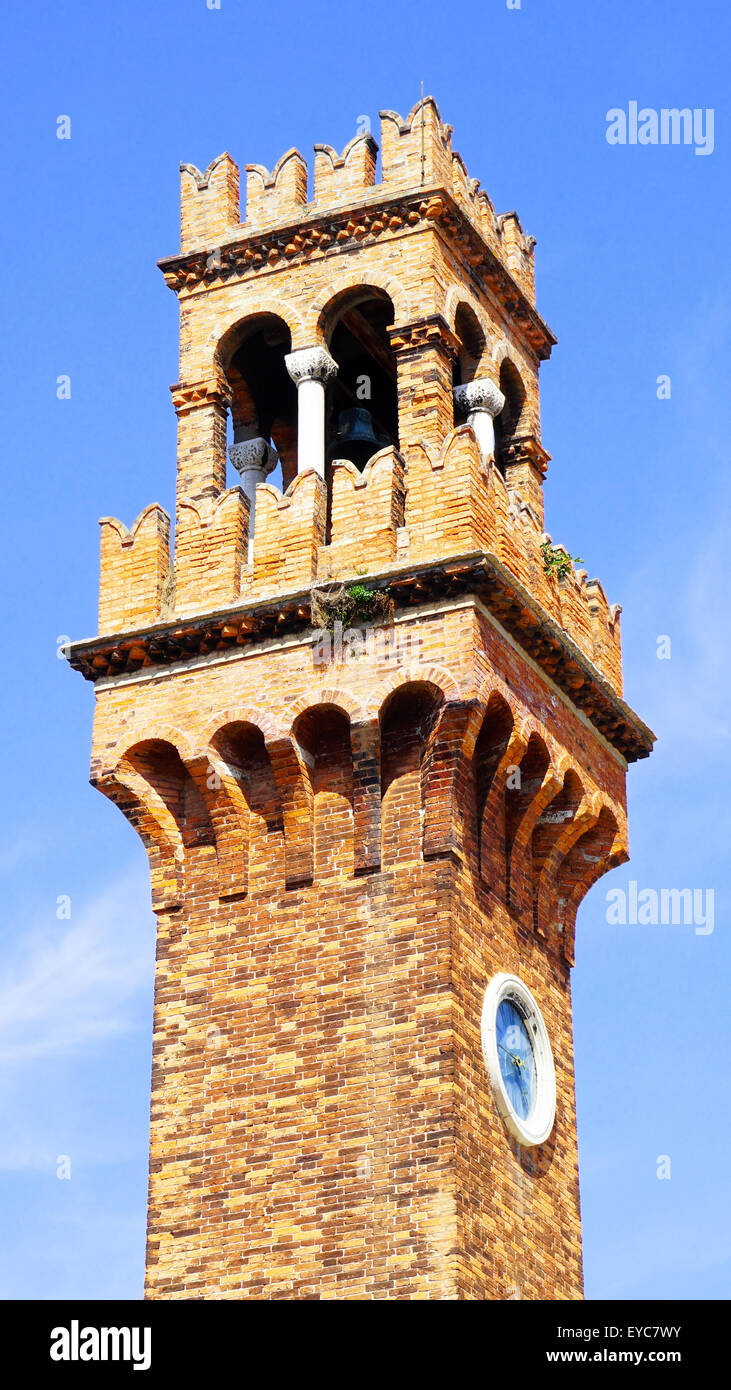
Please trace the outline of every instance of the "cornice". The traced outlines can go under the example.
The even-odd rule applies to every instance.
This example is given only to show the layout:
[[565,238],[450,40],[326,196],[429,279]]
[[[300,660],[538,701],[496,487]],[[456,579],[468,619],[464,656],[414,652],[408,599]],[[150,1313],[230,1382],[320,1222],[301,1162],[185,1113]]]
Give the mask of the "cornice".
[[456,245],[471,276],[489,289],[523,332],[527,342],[540,360],[548,359],[556,339],[529,299],[449,190],[437,184],[429,187],[403,190],[346,205],[322,209],[304,204],[300,219],[247,230],[245,222],[239,232],[214,247],[205,247],[157,261],[168,286],[180,295],[238,280],[251,279],[287,264],[307,263],[314,259],[430,226],[447,238],[452,251]]
[[[655,736],[622,699],[592,663],[497,558],[483,551],[422,566],[403,565],[368,579],[369,587],[388,591],[398,610],[416,608],[427,603],[473,593],[529,656],[628,763],[650,755]],[[305,635],[311,626],[310,589],[236,605],[196,618],[175,618],[141,630],[80,641],[71,645],[68,658],[71,666],[92,681],[142,670],[162,675],[172,663],[186,662],[289,634]],[[339,583],[318,585],[318,590],[340,589]]]

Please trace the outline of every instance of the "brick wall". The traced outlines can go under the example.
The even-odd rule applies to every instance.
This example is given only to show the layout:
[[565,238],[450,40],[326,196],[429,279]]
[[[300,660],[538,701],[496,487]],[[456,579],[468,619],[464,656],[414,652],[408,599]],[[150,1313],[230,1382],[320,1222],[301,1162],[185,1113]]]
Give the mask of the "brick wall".
[[[554,899],[571,847],[550,864],[549,914],[536,922],[537,876],[549,856],[536,838],[539,814],[572,771],[594,816],[581,822],[581,844],[605,807],[613,827],[600,852],[604,869],[622,857],[625,833],[623,764],[469,602],[408,623],[412,668],[376,655],[316,670],[309,638],[159,680],[148,674],[99,692],[95,725],[95,777],[118,800],[114,772],[130,755],[162,799],[168,850],[179,871],[179,897],[160,911],[155,1011],[148,1284],[149,1296],[391,1297],[580,1297],[580,1248],[569,981],[574,921]],[[485,986],[497,970],[517,971],[534,991],[549,1027],[558,1074],[559,1104],[554,1134],[534,1155],[519,1151],[499,1119],[481,1058],[478,1023]],[[547,771],[513,817],[526,833],[512,862],[513,907],[508,905],[505,832],[479,828],[491,784],[485,773],[485,746],[506,750],[519,763],[534,731],[545,745]],[[511,795],[497,782],[488,824],[505,825]],[[377,844],[377,861],[366,874],[353,872],[366,840]],[[209,771],[222,763],[240,793],[239,805]],[[286,887],[289,851],[305,865],[295,886]],[[230,873],[231,832],[243,855],[237,881]],[[369,728],[374,758],[359,758]],[[453,826],[451,844],[434,831]]]

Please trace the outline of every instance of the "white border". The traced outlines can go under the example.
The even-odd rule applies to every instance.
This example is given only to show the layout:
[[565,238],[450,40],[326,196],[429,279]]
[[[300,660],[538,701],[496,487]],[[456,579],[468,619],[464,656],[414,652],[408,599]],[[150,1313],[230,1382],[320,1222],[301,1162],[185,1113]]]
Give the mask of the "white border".
[[[548,1137],[554,1125],[556,1101],[556,1082],[554,1062],[548,1034],[540,1011],[531,993],[517,976],[500,972],[492,978],[485,992],[481,1020],[481,1035],[483,1056],[498,1108],[510,1133],[522,1144],[532,1146],[542,1144]],[[535,1056],[537,1091],[535,1107],[526,1120],[518,1116],[509,1099],[499,1064],[496,1023],[499,1004],[507,998],[513,998],[523,1016],[531,1038]]]

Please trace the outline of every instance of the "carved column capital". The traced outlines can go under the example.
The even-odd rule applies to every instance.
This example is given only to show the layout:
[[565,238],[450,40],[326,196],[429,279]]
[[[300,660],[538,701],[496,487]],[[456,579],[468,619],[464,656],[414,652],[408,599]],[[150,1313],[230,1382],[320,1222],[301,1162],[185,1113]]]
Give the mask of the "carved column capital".
[[278,453],[263,436],[233,443],[229,448],[228,455],[230,462],[243,478],[248,472],[257,472],[260,476],[256,481],[263,481],[274,469],[278,461]]
[[505,396],[490,378],[481,378],[457,387],[454,391],[455,404],[459,410],[471,415],[478,411],[487,412],[492,419],[501,412],[505,404]]
[[317,346],[311,348],[301,349],[285,355],[285,365],[291,378],[298,387],[302,382],[314,380],[325,383],[337,374],[338,367],[335,361],[323,346]]

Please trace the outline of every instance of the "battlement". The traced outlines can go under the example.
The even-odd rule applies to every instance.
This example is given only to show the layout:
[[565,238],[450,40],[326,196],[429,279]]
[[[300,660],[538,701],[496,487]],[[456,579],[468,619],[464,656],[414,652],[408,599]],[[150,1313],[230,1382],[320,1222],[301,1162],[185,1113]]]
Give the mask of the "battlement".
[[525,235],[515,211],[497,216],[489,196],[469,174],[460,155],[451,148],[452,127],[443,122],[434,98],[429,95],[415,104],[405,119],[392,110],[380,111],[381,179],[376,183],[378,145],[369,130],[357,133],[340,154],[329,144],[315,144],[313,196],[308,196],[308,163],[295,147],[284,152],[271,171],[257,163],[246,164],[246,207],[242,217],[239,208],[239,170],[227,152],[217,157],[202,174],[195,165],[181,163],[181,251],[212,249],[242,233],[262,231],[337,207],[388,198],[398,191],[438,188],[450,193],[493,253],[498,256],[532,303],[535,298],[533,257],[534,239]]
[[181,250],[200,245],[218,244],[239,222],[239,167],[228,153],[224,152],[213,160],[203,174],[195,165],[180,164],[181,188]]
[[295,220],[307,202],[308,175],[306,162],[297,149],[291,148],[281,156],[271,172],[261,165],[253,164],[246,165],[247,179],[246,226],[255,228],[287,218]]
[[404,461],[392,447],[377,453],[366,465],[362,473],[348,460],[334,462],[332,473],[331,523],[329,544],[321,549],[318,556],[318,578],[337,578],[344,574],[378,572],[396,559],[400,530],[404,522],[405,480]]
[[202,600],[208,608],[220,608],[236,601],[241,593],[242,571],[246,558],[249,523],[249,503],[240,487],[223,492],[216,500],[202,501],[198,504],[182,501],[179,507],[175,540],[175,587],[171,607],[176,614],[185,615],[200,611]]
[[170,517],[158,504],[152,504],[144,509],[129,529],[114,517],[100,518],[100,560],[99,631],[101,635],[147,627],[159,619],[170,574]]
[[340,156],[329,144],[315,144],[314,187],[313,203],[331,206],[338,202],[356,198],[375,184],[378,145],[369,132],[352,137]]
[[154,623],[164,616],[187,616],[309,588],[317,582],[354,580],[365,575],[482,552],[497,558],[620,694],[622,689],[619,605],[610,605],[598,580],[587,581],[586,571],[570,571],[562,580],[546,573],[543,548],[550,539],[529,506],[509,486],[494,462],[485,467],[473,428],[465,424],[450,432],[439,451],[415,445],[404,458],[393,447],[377,453],[361,472],[348,460],[333,463],[328,515],[328,490],[324,480],[312,470],[297,475],[284,494],[268,483],[258,485],[252,563],[248,561],[249,503],[240,488],[230,489],[214,501],[180,504],[175,542],[175,586],[169,584],[169,519],[159,506],[148,507],[129,532],[116,520],[102,519],[100,633],[129,631]]
[[257,490],[253,570],[250,592],[252,596],[310,586],[316,573],[318,548],[324,540],[327,504],[327,491],[323,479],[312,470],[297,475],[284,495],[271,485],[262,483]]

